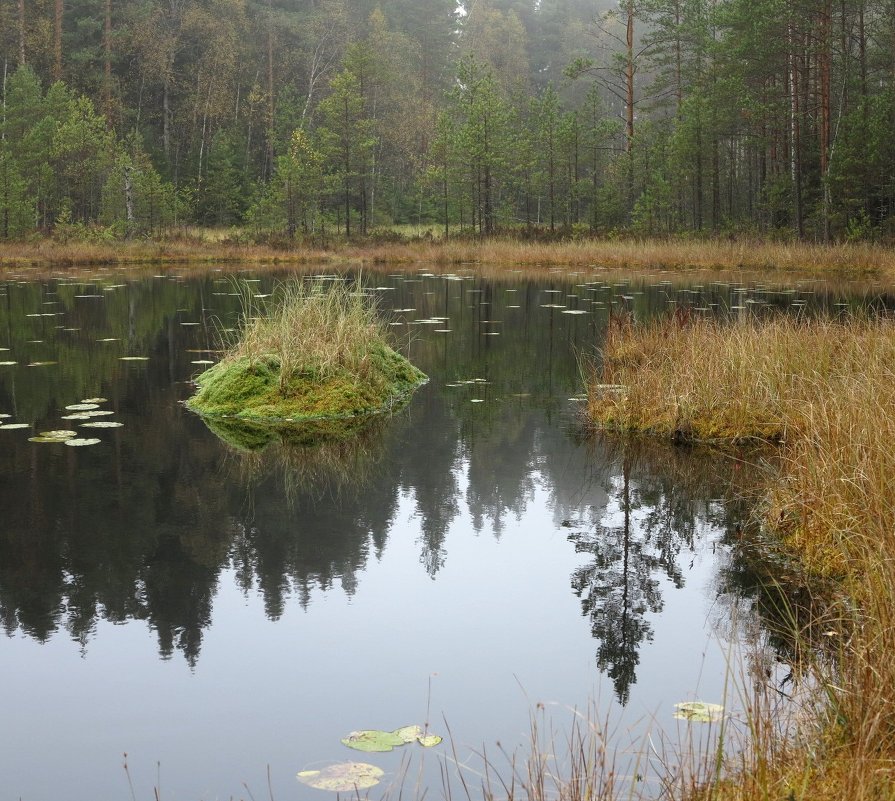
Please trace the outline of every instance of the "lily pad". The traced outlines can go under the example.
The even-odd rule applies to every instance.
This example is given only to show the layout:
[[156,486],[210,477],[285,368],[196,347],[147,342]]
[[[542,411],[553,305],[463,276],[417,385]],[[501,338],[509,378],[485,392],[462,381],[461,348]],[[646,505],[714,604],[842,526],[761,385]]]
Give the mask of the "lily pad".
[[30,428],[30,424],[18,423],[12,424],[6,424],[0,425],[0,429],[5,430],[13,430]]
[[76,438],[72,439],[63,440],[65,445],[73,447],[80,447],[96,445],[101,443],[101,440],[97,438]]
[[58,363],[55,361],[40,361],[36,362],[28,363],[28,367],[33,367],[50,366]]
[[86,412],[79,413],[75,413],[68,415],[63,416],[59,419],[70,421],[71,420],[89,420],[93,416]]
[[102,397],[97,397],[95,398],[91,398],[83,399],[81,402],[85,404],[99,404],[107,402],[107,399]]
[[85,402],[78,404],[72,404],[65,407],[67,411],[81,412],[94,410],[99,408],[98,404],[89,402]]
[[443,738],[437,735],[430,734],[426,734],[422,728],[418,725],[411,725],[396,730],[393,734],[402,738],[404,743],[409,743],[416,742],[424,747],[434,747],[442,742]]
[[717,704],[707,703],[699,701],[676,703],[674,717],[678,719],[701,723],[710,723],[719,721],[723,718],[724,710],[724,706]]
[[65,439],[77,437],[77,432],[69,430],[52,430],[39,433],[39,437],[59,439]]
[[0,366],[13,366],[17,364],[17,362],[13,361],[0,361]]
[[118,360],[125,361],[149,361],[149,357],[141,356],[123,356]]
[[4,413],[0,413],[0,419],[7,419],[11,418],[12,415]]
[[328,790],[336,792],[349,792],[369,788],[378,784],[384,773],[380,768],[366,763],[349,762],[336,764],[320,770],[309,770],[297,772],[297,779],[301,782],[317,789]]
[[351,732],[346,738],[340,739],[343,745],[356,750],[368,752],[387,752],[398,746],[403,746],[407,741],[396,732],[388,732],[380,730],[362,730]]
[[419,725],[409,725],[395,730],[392,734],[398,737],[403,744],[411,743],[419,739],[424,733],[422,729]]
[[82,423],[80,427],[97,428],[103,428],[107,429],[123,427],[123,423],[111,421],[97,421],[91,422]]

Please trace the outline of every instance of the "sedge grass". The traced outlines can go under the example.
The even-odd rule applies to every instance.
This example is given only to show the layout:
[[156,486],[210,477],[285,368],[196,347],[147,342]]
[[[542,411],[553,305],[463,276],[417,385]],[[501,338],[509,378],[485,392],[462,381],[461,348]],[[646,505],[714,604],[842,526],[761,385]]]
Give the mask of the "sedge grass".
[[[809,738],[787,743],[764,743],[755,752],[776,755],[742,764],[741,779],[712,789],[713,797],[728,799],[895,799],[895,569],[895,373],[895,324],[889,320],[808,321],[780,318],[769,321],[700,321],[685,325],[671,320],[642,327],[619,326],[609,332],[600,364],[591,365],[588,413],[593,423],[631,430],[646,430],[677,439],[777,441],[780,475],[768,481],[758,513],[762,530],[797,560],[807,575],[832,580],[842,593],[837,622],[826,632],[837,649],[834,672],[821,681],[827,701],[814,716]],[[758,711],[754,729],[762,728]]]

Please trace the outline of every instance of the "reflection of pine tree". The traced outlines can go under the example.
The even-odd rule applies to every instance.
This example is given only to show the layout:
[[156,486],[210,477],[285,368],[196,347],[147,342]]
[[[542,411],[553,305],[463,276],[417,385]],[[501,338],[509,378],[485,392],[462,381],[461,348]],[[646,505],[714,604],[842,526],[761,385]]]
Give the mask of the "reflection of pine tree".
[[622,525],[597,525],[591,530],[569,535],[577,552],[593,554],[593,562],[575,571],[572,577],[573,590],[582,600],[582,613],[590,618],[593,636],[598,640],[597,664],[613,682],[618,701],[624,705],[629,697],[630,687],[636,680],[636,668],[639,662],[639,647],[643,640],[652,640],[652,628],[644,616],[649,612],[658,612],[663,608],[658,579],[654,575],[661,565],[661,558],[655,554],[648,534],[631,525],[633,506],[631,497],[630,460],[626,455],[623,464],[621,491],[618,500],[622,517]]

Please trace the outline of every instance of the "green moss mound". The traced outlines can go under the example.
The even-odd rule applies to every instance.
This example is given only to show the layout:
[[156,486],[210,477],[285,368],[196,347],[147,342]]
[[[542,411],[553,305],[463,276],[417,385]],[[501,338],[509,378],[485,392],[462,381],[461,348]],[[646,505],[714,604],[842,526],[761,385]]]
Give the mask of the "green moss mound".
[[[209,419],[233,420],[223,425],[229,433],[223,439],[232,439],[244,449],[256,450],[268,443],[276,430],[279,439],[286,433],[290,439],[325,436],[352,430],[349,421],[390,411],[429,379],[405,358],[383,343],[375,342],[370,346],[360,370],[330,369],[321,374],[313,368],[293,371],[284,379],[281,374],[279,359],[274,356],[227,359],[205,371],[196,380],[198,391],[187,403],[188,408]],[[341,426],[320,426],[327,421],[343,421]]]

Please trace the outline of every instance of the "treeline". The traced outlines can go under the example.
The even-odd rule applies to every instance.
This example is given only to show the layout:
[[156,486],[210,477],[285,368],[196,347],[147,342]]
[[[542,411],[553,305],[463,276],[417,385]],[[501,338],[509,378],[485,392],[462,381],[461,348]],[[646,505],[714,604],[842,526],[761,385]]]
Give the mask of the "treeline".
[[0,0],[0,57],[3,61],[2,118],[0,122],[0,239],[47,234],[67,238],[156,235],[185,224],[232,227],[245,239],[288,242],[310,237],[387,235],[396,223],[480,236],[508,232],[561,235],[634,231],[640,233],[757,233],[823,239],[895,238],[895,6],[888,0],[627,0],[602,10],[587,0],[396,0],[264,0]]

